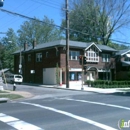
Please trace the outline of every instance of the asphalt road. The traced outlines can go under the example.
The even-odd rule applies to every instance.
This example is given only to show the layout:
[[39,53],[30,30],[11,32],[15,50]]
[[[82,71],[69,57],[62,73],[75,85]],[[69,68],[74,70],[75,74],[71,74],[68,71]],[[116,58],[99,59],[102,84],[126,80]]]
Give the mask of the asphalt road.
[[[106,94],[101,94],[77,91],[64,90],[49,88],[34,87],[21,85],[21,88],[16,88],[21,90],[23,89],[31,91],[34,95],[35,93],[35,98],[17,101],[14,101],[6,103],[0,104],[0,130],[103,130],[101,129],[108,130],[112,130],[119,129],[118,126],[118,122],[120,126],[123,118],[126,123],[130,120],[130,98],[129,96],[125,96]],[[122,128],[125,129],[130,129],[129,124],[130,126],[129,122],[128,127],[129,128]]]

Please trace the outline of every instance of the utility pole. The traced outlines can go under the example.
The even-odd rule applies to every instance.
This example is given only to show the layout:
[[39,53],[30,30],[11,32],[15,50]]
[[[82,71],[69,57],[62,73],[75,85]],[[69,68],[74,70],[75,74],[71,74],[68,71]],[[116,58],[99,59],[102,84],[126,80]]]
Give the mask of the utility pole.
[[19,61],[19,74],[22,74],[22,55],[21,52],[22,54],[21,48],[20,46],[20,50]]
[[66,88],[69,88],[69,17],[68,4],[68,0],[66,0]]

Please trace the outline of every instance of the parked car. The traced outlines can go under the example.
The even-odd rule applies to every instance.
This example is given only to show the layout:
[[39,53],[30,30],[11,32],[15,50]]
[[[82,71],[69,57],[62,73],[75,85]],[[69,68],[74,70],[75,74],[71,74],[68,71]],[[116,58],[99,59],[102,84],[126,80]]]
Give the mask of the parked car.
[[21,84],[23,82],[23,78],[22,75],[16,74],[12,75],[5,75],[6,81],[6,82],[11,83],[17,83]]

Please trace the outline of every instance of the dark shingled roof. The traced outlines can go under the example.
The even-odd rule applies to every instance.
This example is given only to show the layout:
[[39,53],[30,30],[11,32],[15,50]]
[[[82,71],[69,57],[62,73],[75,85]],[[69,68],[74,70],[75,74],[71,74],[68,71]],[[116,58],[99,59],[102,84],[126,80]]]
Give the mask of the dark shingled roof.
[[97,45],[101,50],[108,51],[116,51],[114,52],[118,51],[108,46],[104,45],[97,44]]
[[[49,42],[47,43],[39,44],[38,43],[34,49],[31,47],[30,47],[26,50],[25,51],[22,49],[20,50],[26,52],[35,50],[44,49],[45,49],[58,46],[66,46],[66,40],[58,40],[56,41]],[[81,42],[77,41],[69,41],[69,47],[85,49],[86,48],[92,44],[92,42],[90,43]],[[118,51],[108,46],[96,44],[97,46],[100,50],[109,51]],[[14,54],[18,53],[21,51],[19,50],[13,53]]]
[[129,52],[130,52],[130,49],[126,49],[124,50],[120,50],[115,54],[118,55],[123,55]]

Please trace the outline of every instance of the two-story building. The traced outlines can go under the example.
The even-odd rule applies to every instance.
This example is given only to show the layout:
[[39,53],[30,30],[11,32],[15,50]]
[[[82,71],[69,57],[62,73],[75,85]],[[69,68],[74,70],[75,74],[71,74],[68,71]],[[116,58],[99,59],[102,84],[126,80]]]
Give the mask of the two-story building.
[[[57,66],[58,64],[59,72],[60,84],[62,84],[66,83],[66,41],[64,40],[57,40],[59,41],[55,41],[41,44],[36,44],[36,41],[33,42],[33,47],[27,47],[27,43],[21,51],[20,50],[15,52],[14,55],[14,69],[15,73],[19,73],[19,67],[21,67],[24,80],[24,82],[28,82],[46,84],[56,84],[56,76]],[[70,82],[76,82],[81,81],[82,73],[82,67],[79,63],[79,55],[86,56],[87,63],[86,65],[87,69],[87,73],[84,78],[86,78],[83,80],[94,80],[98,79],[109,80],[114,80],[116,76],[115,75],[115,64],[113,56],[114,56],[117,51],[114,49],[110,47],[103,45],[93,43],[89,43],[73,41],[69,41],[69,78]],[[19,58],[21,54],[22,58]]]
[[130,48],[124,50],[120,50],[116,53],[115,58],[115,62],[116,64],[115,68],[116,72],[115,70],[116,74],[116,79],[119,80],[129,80],[130,78]]

